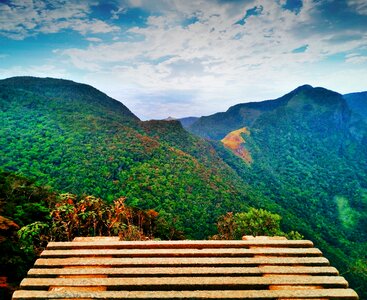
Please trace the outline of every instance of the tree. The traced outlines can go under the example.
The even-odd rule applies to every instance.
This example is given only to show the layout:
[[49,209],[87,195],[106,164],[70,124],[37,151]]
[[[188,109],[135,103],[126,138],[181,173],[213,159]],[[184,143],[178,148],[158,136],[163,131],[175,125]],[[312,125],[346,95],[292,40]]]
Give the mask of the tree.
[[285,233],[281,230],[280,225],[281,217],[277,214],[275,214],[263,209],[250,208],[248,212],[242,212],[234,214],[230,211],[225,215],[219,217],[217,224],[218,234],[214,235],[211,239],[222,239],[226,240],[233,239],[241,239],[245,235],[262,236],[260,235],[271,236],[285,236],[289,239],[303,239],[302,235],[296,231],[292,231],[288,233]]
[[234,221],[236,225],[234,232],[234,236],[237,238],[240,238],[244,235],[251,235],[255,236],[264,235],[269,236],[284,235],[280,228],[280,224],[281,218],[278,214],[274,214],[270,212],[263,209],[249,208],[251,209],[247,212],[238,213],[234,215]]

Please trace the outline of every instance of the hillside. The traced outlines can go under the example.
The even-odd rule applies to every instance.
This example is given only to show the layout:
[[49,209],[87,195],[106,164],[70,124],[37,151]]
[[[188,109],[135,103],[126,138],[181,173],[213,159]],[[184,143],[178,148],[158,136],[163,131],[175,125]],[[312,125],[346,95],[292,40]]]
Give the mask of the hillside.
[[[179,121],[171,120],[142,122],[121,103],[109,97],[90,86],[60,79],[23,77],[0,80],[0,169],[33,178],[37,184],[48,186],[55,191],[98,196],[110,202],[119,197],[125,197],[128,205],[158,211],[167,223],[167,230],[173,226],[189,238],[205,238],[214,233],[217,217],[229,211],[242,211],[251,206],[265,208],[282,216],[285,231],[297,230],[314,241],[347,277],[353,287],[360,292],[367,289],[366,255],[367,225],[367,161],[366,124],[360,115],[354,113],[341,95],[325,89],[303,86],[276,100],[235,105],[226,112],[198,119],[189,127],[194,133],[213,140],[208,141],[186,131]],[[219,141],[226,137],[227,148]],[[166,232],[167,239],[173,233]]]
[[103,93],[92,87],[87,85],[73,82],[68,80],[48,78],[43,79],[32,77],[14,77],[9,79],[0,80],[0,85],[1,99],[0,106],[1,110],[5,111],[9,109],[21,108],[27,112],[32,110],[43,111],[53,111],[56,117],[61,118],[68,118],[63,122],[77,120],[77,114],[81,112],[85,115],[112,121],[138,121],[139,119],[125,106],[120,102],[109,97]]
[[[235,105],[226,112],[201,118],[190,127],[191,131],[202,136],[211,138],[224,159],[236,171],[238,175],[254,189],[261,192],[282,207],[282,216],[288,219],[288,213],[296,215],[298,219],[287,222],[313,240],[339,268],[345,272],[354,286],[359,286],[358,292],[367,291],[367,267],[366,263],[367,243],[367,132],[366,125],[360,116],[354,113],[342,95],[322,88],[313,88],[309,86],[303,86],[280,98],[270,101]],[[227,134],[245,127],[250,134],[243,134],[246,149],[252,160],[251,164],[234,155],[230,149],[225,149],[220,141]]]
[[184,130],[178,121],[160,121],[142,122],[121,103],[109,97],[90,86],[69,81],[49,78],[45,79],[26,77],[17,77],[0,81],[0,117],[1,121],[0,134],[0,168],[35,179],[38,184],[49,186],[59,192],[69,192],[77,194],[91,194],[111,201],[121,196],[127,197],[127,204],[143,208],[151,208],[158,211],[179,230],[183,231],[187,237],[204,238],[213,233],[217,217],[235,208],[239,210],[247,207],[249,203],[257,203],[256,197],[250,195],[249,189],[232,169],[225,164],[210,144]]
[[193,123],[199,119],[198,117],[185,117],[187,118],[183,118],[179,119],[180,122],[184,128],[186,128],[193,124]]
[[244,138],[245,135],[250,135],[250,133],[246,127],[236,130],[232,131],[225,136],[221,141],[224,146],[229,149],[236,155],[243,159],[245,162],[249,163],[253,162],[250,154],[246,148],[245,145],[246,142]]
[[313,89],[308,85],[304,85],[278,99],[259,102],[252,102],[240,104],[231,107],[225,112],[220,112],[209,116],[205,116],[198,119],[186,128],[191,132],[203,137],[216,140],[219,140],[223,138],[230,132],[246,126],[251,126],[258,118],[260,116],[265,113],[273,110],[285,104],[296,94],[300,91]]
[[347,102],[347,103],[349,107],[354,113],[358,114],[364,118],[366,121],[367,119],[367,92],[361,92],[359,93],[353,93],[347,94],[343,96]]

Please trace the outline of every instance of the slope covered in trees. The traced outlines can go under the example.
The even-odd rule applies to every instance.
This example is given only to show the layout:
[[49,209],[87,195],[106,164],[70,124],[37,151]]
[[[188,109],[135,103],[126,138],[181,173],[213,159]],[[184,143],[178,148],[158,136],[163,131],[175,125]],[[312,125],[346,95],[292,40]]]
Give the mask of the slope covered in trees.
[[367,121],[367,92],[361,92],[357,93],[353,93],[347,94],[343,96],[345,99],[347,103],[349,108],[355,113],[360,115],[361,116]]
[[221,112],[208,116],[203,116],[190,125],[185,127],[191,132],[203,137],[216,140],[219,140],[223,138],[230,132],[246,126],[251,126],[256,121],[258,117],[265,113],[273,110],[284,105],[297,93],[302,90],[312,89],[312,87],[308,85],[304,85],[278,99],[259,102],[254,102],[239,104],[231,107],[225,112]]
[[177,229],[185,232],[187,237],[205,238],[214,232],[217,217],[235,208],[239,210],[246,208],[249,203],[257,203],[257,196],[247,192],[248,188],[231,168],[226,165],[209,143],[185,131],[178,121],[160,121],[142,122],[122,104],[91,87],[73,82],[64,80],[18,77],[0,81],[0,119],[2,123],[0,127],[0,168],[35,179],[36,183],[49,186],[60,192],[94,195],[110,201],[125,196],[129,205],[147,209],[154,209],[165,215],[165,219],[175,225]]
[[[27,179],[7,172],[0,172],[0,276],[1,280],[0,291],[0,299],[5,300],[10,300],[13,292],[19,285],[21,279],[26,276],[28,269],[33,265],[35,260],[44,249],[49,241],[70,241],[79,236],[119,236],[119,240],[176,239],[185,239],[183,232],[178,230],[160,214],[152,209],[143,210],[125,205],[125,198],[115,199],[111,204],[98,197],[83,195],[79,196],[68,193],[59,194],[45,187],[39,186]],[[281,230],[280,225],[281,217],[265,210],[250,208],[248,212],[243,212],[235,214],[229,213],[220,217],[217,224],[218,232],[212,239],[241,239],[244,234],[279,235],[285,235],[293,239],[299,239],[303,237],[295,232],[286,233]]]
[[[110,205],[114,199],[124,197],[128,206],[156,210],[165,221],[165,228],[174,228],[173,232],[182,233],[189,238],[205,238],[215,233],[215,223],[219,216],[231,211],[236,212],[245,211],[252,205],[282,215],[282,231],[296,230],[314,241],[343,272],[359,292],[366,290],[366,253],[367,163],[366,124],[359,115],[352,112],[342,95],[323,89],[304,86],[274,101],[236,105],[223,114],[199,119],[189,127],[195,133],[213,140],[208,141],[185,131],[177,120],[142,122],[123,105],[89,86],[63,80],[18,77],[0,81],[0,169],[34,178],[36,184],[46,185],[61,193],[68,192],[79,195],[93,195],[105,199]],[[252,159],[249,164],[223,146],[220,140],[230,132],[246,127],[250,135],[243,136]],[[172,233],[171,229],[160,234],[170,239]]]
[[118,236],[123,240],[143,240],[154,237],[167,238],[167,232],[171,238],[178,238],[183,235],[172,227],[153,210],[144,211],[136,208],[125,206],[125,198],[119,198],[110,203],[93,196],[77,196],[69,193],[59,194],[46,187],[39,186],[30,180],[7,172],[0,172],[0,276],[2,283],[0,287],[0,299],[4,300],[11,299],[11,294],[25,276],[29,268],[33,265],[36,258],[45,247],[49,241],[69,241],[78,236],[93,236],[98,235],[111,236]]
[[[367,135],[366,124],[361,116],[354,113],[342,95],[322,88],[313,88],[309,86],[303,86],[276,100],[256,103],[241,104],[228,109],[219,120],[217,115],[209,116],[198,120],[190,128],[194,133],[214,139],[213,144],[217,144],[217,150],[225,160],[245,182],[281,206],[281,215],[288,220],[287,225],[291,224],[307,237],[313,240],[325,253],[345,274],[362,295],[367,288],[367,264],[366,260],[367,246]],[[243,128],[245,125],[251,134],[243,136],[246,141],[246,149],[252,157],[252,164],[248,164],[223,147],[219,141],[227,131]],[[297,219],[288,219],[288,213],[296,215]]]

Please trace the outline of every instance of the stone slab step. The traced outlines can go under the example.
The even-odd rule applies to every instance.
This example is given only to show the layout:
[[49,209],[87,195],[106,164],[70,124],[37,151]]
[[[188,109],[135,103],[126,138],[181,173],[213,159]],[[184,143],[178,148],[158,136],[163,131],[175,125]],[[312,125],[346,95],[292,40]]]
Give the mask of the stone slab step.
[[245,258],[241,257],[237,258],[217,258],[213,257],[195,258],[144,258],[109,258],[105,257],[95,258],[86,258],[72,257],[70,258],[40,258],[35,262],[35,266],[40,267],[55,267],[78,266],[103,266],[124,267],[164,266],[176,267],[193,266],[199,267],[202,266],[240,266],[251,265],[255,266],[262,265],[311,265],[316,266],[329,265],[329,261],[323,257],[257,257]]
[[98,275],[121,276],[183,276],[187,275],[200,276],[216,276],[220,275],[225,276],[236,276],[247,275],[260,276],[264,274],[292,274],[329,275],[338,275],[337,269],[333,267],[325,267],[273,266],[264,266],[260,267],[193,267],[171,268],[163,268],[159,267],[147,268],[143,267],[135,268],[128,267],[124,268],[106,268],[102,267],[96,268],[77,268],[73,267],[67,268],[34,268],[28,271],[28,277],[52,277],[70,275]]
[[25,278],[20,285],[23,289],[48,289],[51,287],[96,287],[103,286],[110,289],[145,290],[194,290],[221,289],[225,290],[232,289],[254,288],[254,286],[287,285],[297,286],[298,285],[313,285],[327,287],[342,287],[346,288],[348,285],[347,281],[341,276],[303,276],[281,275],[273,275],[275,276],[257,277],[162,277],[109,278]]
[[[95,236],[93,237],[75,237],[73,240],[73,242],[84,242],[103,241],[120,241],[119,237],[117,236]],[[246,240],[255,240],[253,239],[260,240],[264,240],[262,239],[271,240],[286,240],[287,238],[283,236],[256,236],[246,235],[241,239]]]
[[353,300],[358,299],[358,295],[351,289],[317,289],[312,290],[276,290],[254,291],[245,291],[237,290],[225,291],[221,290],[203,291],[179,291],[175,292],[169,291],[106,291],[97,292],[57,291],[30,291],[26,290],[16,291],[13,296],[13,300],[34,300],[57,299],[279,299],[283,298],[290,299],[318,299],[322,298],[331,299],[348,299]]
[[146,241],[136,242],[108,240],[92,240],[92,242],[84,241],[86,242],[50,242],[46,248],[50,250],[73,249],[168,249],[191,248],[203,249],[206,248],[235,248],[260,247],[283,247],[300,248],[313,247],[313,243],[308,240],[288,240],[266,239],[252,239],[254,240],[230,241],[152,241]]
[[322,252],[316,248],[262,248],[253,248],[249,249],[245,248],[233,248],[228,249],[224,248],[212,249],[116,249],[81,249],[75,250],[71,249],[67,250],[44,250],[41,254],[42,258],[64,257],[79,256],[77,257],[100,256],[127,257],[229,257],[227,256],[236,257],[242,257],[258,255],[275,256],[321,256]]
[[247,237],[241,241],[148,241],[132,242],[120,241],[115,237],[76,238],[73,242],[51,242],[21,284],[21,290],[15,292],[13,296],[14,300],[25,299],[42,300],[49,299],[201,299],[317,299],[358,299],[358,295],[348,287],[347,281],[339,275],[337,270],[329,265],[329,261],[323,257],[321,251],[314,248],[311,241],[290,241],[283,238]]

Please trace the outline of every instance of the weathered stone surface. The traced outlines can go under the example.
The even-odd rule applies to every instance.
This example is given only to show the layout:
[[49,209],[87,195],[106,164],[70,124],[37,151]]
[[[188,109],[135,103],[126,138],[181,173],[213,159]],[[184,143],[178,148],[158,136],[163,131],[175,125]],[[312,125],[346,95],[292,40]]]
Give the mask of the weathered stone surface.
[[228,249],[224,248],[216,249],[192,249],[187,249],[111,249],[95,249],[63,250],[46,250],[42,252],[41,257],[44,258],[58,258],[75,256],[79,257],[98,256],[129,257],[250,257],[256,255],[277,256],[281,255],[285,257],[292,256],[321,256],[322,252],[318,249],[314,248],[254,248],[250,249],[242,248],[233,248]]
[[167,291],[115,291],[93,292],[78,292],[74,291],[58,293],[60,292],[35,291],[16,291],[13,297],[14,300],[45,299],[277,299],[281,298],[296,299],[313,299],[317,298],[338,299],[358,299],[358,295],[351,289],[325,289],[321,290],[275,290],[247,291],[229,290],[225,291],[221,290],[203,291],[181,291],[177,292]]
[[338,275],[338,271],[334,267],[324,266],[320,267],[280,266],[262,266],[260,267],[185,267],[175,268],[155,267],[149,268],[145,267],[131,268],[133,267],[111,268],[97,267],[81,268],[77,267],[51,268],[33,268],[28,273],[28,277],[52,277],[68,275],[74,276],[79,275],[106,275],[123,277],[134,276],[225,276],[256,275],[260,276],[266,274],[294,274],[325,275]]
[[144,257],[132,258],[110,258],[106,257],[94,258],[87,257],[87,258],[74,257],[66,258],[52,258],[47,259],[41,258],[36,261],[35,266],[40,267],[52,267],[75,266],[100,266],[123,267],[133,266],[140,267],[148,266],[152,267],[157,266],[173,267],[202,266],[231,266],[266,265],[312,265],[317,266],[328,265],[329,261],[323,257],[265,257],[254,257],[250,258],[246,257],[233,258],[223,257],[206,257],[198,259],[199,258],[188,258],[184,257],[176,258],[169,258],[165,257],[161,258],[148,258]]
[[313,247],[313,242],[306,240],[298,240],[256,239],[251,240],[225,241],[214,240],[212,241],[193,241],[189,240],[185,241],[145,241],[141,242],[119,241],[115,241],[107,242],[99,240],[90,242],[85,241],[83,242],[50,242],[48,245],[48,249],[52,250],[61,249],[148,249],[167,248],[171,249],[190,248],[202,249],[207,248],[247,248],[251,246],[274,247],[293,247],[297,248],[302,247],[304,248],[309,247]]
[[230,277],[148,277],[118,278],[26,278],[20,283],[21,288],[32,289],[43,289],[51,286],[72,287],[95,287],[102,286],[118,288],[126,288],[130,290],[144,290],[148,289],[155,290],[165,289],[176,290],[199,290],[212,289],[216,287],[220,289],[229,289],[238,288],[250,289],[256,286],[283,285],[290,285],[294,286],[303,285],[316,285],[338,287],[347,287],[347,282],[342,276],[303,276],[281,275],[272,275],[274,276]]
[[358,299],[357,293],[347,288],[348,284],[335,268],[329,266],[329,262],[310,241],[290,241],[282,239],[261,237],[238,241],[161,241],[127,242],[108,237],[99,237],[95,238],[77,238],[72,242],[50,243],[21,284],[21,290],[14,293],[13,299],[146,299],[315,299]]

